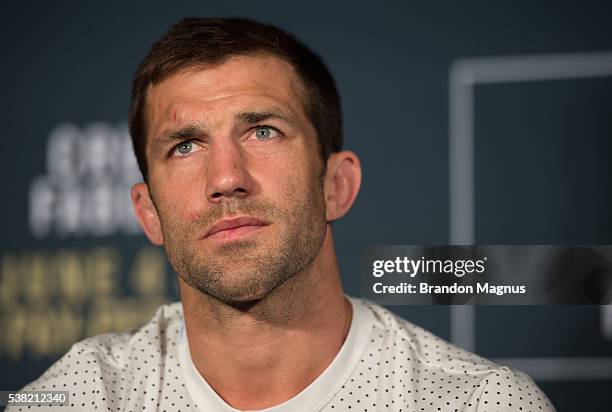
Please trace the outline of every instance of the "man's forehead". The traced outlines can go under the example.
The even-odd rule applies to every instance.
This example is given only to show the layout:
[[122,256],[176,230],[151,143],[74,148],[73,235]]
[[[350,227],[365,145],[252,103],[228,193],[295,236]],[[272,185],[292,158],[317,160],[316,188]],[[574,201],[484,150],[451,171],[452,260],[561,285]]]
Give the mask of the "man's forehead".
[[[282,59],[267,55],[255,55],[253,56],[235,56],[218,65],[194,66],[183,69],[154,85],[150,86],[147,95],[147,108],[146,112],[151,132],[161,125],[156,123],[170,121],[174,123],[182,116],[189,116],[194,113],[187,113],[192,110],[198,110],[198,106],[214,107],[217,102],[231,101],[235,97],[242,99],[243,103],[252,102],[254,110],[258,104],[265,106],[275,106],[278,111],[298,111],[304,113],[305,107],[303,85],[292,66]],[[248,107],[236,108],[233,112],[244,111]]]
[[266,55],[256,55],[252,56],[236,56],[228,59],[222,63],[213,65],[196,65],[185,68],[169,76],[159,83],[150,85],[147,93],[149,102],[165,103],[166,99],[179,97],[212,100],[237,92],[251,92],[290,97],[301,97],[303,86],[292,65],[277,57]]

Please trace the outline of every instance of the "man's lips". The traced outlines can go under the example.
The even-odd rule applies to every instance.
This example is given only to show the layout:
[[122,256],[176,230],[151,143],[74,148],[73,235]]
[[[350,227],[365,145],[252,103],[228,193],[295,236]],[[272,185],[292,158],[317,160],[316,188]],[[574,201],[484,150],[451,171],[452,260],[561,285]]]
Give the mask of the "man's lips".
[[267,223],[259,219],[252,217],[237,217],[239,218],[225,219],[221,220],[214,224],[203,238],[220,238],[233,237],[233,235],[240,235],[267,225]]

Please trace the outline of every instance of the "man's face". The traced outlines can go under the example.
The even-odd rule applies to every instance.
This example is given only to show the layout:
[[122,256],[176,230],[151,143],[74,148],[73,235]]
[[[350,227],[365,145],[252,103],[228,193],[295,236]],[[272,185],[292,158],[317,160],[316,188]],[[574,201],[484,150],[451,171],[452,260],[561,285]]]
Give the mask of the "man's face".
[[164,245],[169,259],[176,271],[189,285],[226,303],[244,302],[259,299],[310,263],[320,251],[326,232],[322,169],[315,130],[305,115],[302,84],[289,64],[277,58],[266,56],[238,56],[220,65],[181,71],[150,89],[147,104],[149,130],[146,153],[149,166],[149,191],[159,218]]

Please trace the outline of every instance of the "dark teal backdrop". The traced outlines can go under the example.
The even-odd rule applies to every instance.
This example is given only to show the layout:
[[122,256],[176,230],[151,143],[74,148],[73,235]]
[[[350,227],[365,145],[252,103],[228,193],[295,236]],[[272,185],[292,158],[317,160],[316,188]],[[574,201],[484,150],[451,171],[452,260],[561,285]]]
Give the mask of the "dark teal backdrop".
[[[336,2],[312,0],[307,2],[200,1],[166,2],[21,2],[2,6],[0,84],[1,147],[0,324],[0,390],[15,390],[38,376],[76,340],[88,334],[129,328],[143,322],[159,302],[176,298],[175,282],[160,249],[149,248],[142,234],[134,234],[126,206],[127,190],[135,175],[124,133],[132,74],[149,47],[177,18],[193,15],[251,17],[278,25],[292,32],[320,53],[335,75],[343,98],[346,147],[360,154],[364,172],[362,191],[352,211],[333,227],[347,293],[359,295],[358,262],[363,247],[375,244],[445,244],[449,242],[449,72],[456,59],[598,52],[612,53],[612,5],[606,1],[522,2]],[[612,244],[612,66],[609,76],[474,86],[475,186],[475,239],[476,243],[581,244]],[[475,309],[475,350],[485,357],[549,362],[533,374],[559,411],[606,411],[612,404],[612,373],[589,365],[607,365],[612,357],[612,309],[567,307],[484,307]],[[447,339],[452,338],[449,307],[392,307],[397,313]],[[567,371],[568,360],[592,360],[579,370]]]

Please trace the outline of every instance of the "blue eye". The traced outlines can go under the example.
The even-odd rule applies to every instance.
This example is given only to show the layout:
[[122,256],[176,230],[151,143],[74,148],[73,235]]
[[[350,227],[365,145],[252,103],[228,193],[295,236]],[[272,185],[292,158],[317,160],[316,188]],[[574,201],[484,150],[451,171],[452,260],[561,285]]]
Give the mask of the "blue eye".
[[176,148],[176,152],[177,152],[182,155],[186,155],[190,153],[192,151],[193,147],[193,143],[189,141],[187,141],[179,144]]
[[273,128],[267,127],[260,127],[255,130],[255,135],[256,139],[261,140],[267,140],[273,137],[276,132]]

